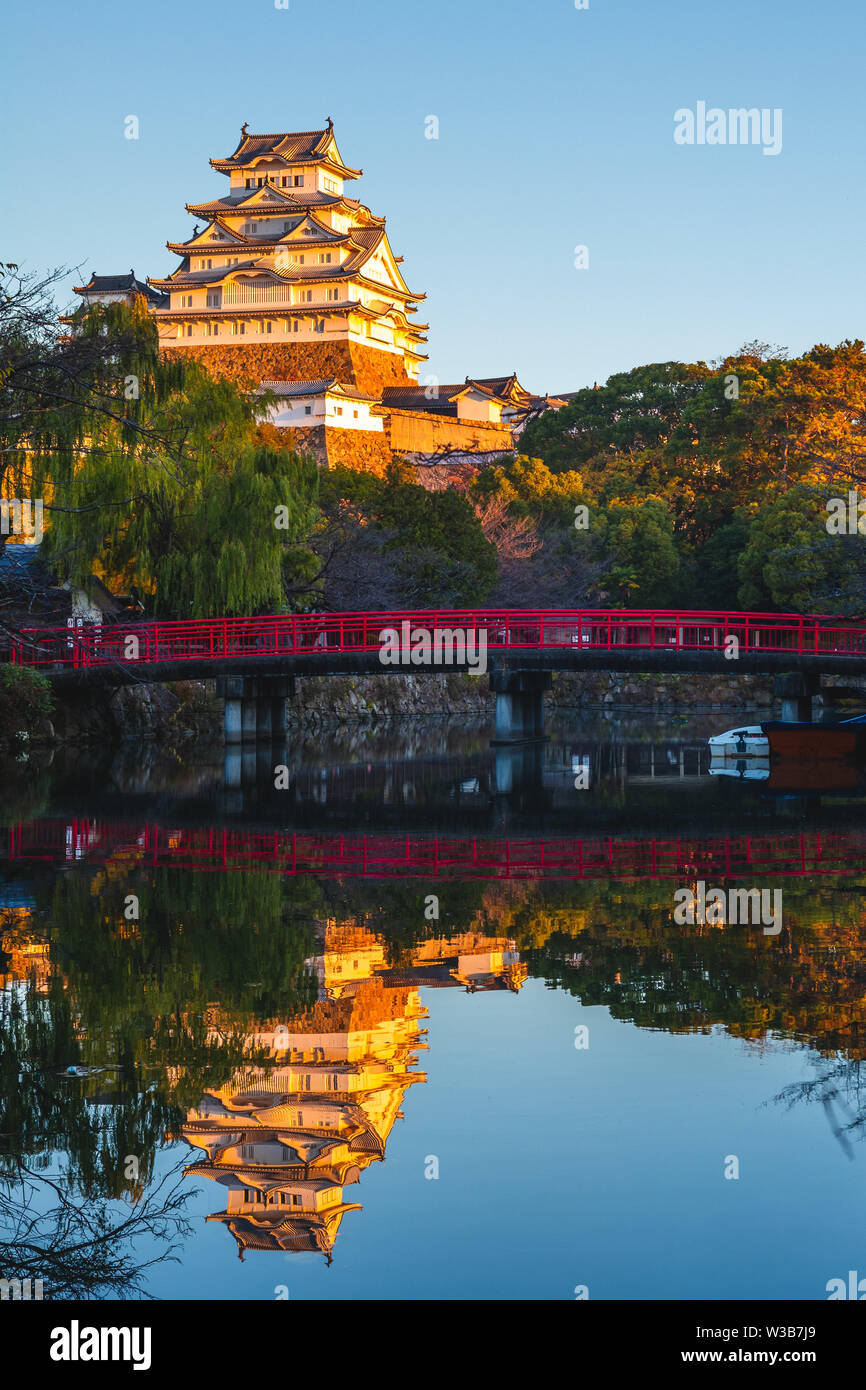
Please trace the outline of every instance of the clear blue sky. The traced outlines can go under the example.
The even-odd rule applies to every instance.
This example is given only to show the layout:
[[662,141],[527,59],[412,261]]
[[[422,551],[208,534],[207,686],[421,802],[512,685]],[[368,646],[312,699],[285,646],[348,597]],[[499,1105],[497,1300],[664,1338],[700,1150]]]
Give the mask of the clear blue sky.
[[[864,332],[864,43],[866,24],[861,0],[593,0],[580,12],[571,0],[439,0],[434,4],[389,0],[291,0],[284,11],[267,0],[119,4],[49,1],[15,7],[5,18],[2,105],[5,139],[1,257],[42,269],[61,263],[103,273],[165,274],[177,265],[163,243],[190,235],[193,224],[183,204],[218,195],[226,180],[208,167],[208,157],[232,152],[243,120],[256,132],[318,128],[331,114],[344,159],[366,173],[350,190],[388,219],[389,235],[411,288],[428,293],[421,315],[430,322],[430,370],[446,381],[515,370],[532,390],[571,390],[648,361],[713,359],[755,336],[799,350]],[[783,148],[776,158],[753,146],[676,146],[673,112],[703,100],[710,106],[783,109]],[[140,140],[124,139],[124,117],[139,116]],[[425,116],[439,117],[439,140],[424,139]],[[573,268],[577,244],[589,247],[589,269]]]

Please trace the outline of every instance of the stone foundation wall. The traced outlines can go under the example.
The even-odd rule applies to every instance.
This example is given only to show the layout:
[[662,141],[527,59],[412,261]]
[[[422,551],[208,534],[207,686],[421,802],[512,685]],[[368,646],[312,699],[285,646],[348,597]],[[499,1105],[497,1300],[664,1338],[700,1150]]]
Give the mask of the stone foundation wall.
[[383,475],[392,456],[385,433],[371,431],[326,429],[326,444],[328,463],[330,467],[347,467],[379,475]]
[[414,384],[408,375],[402,357],[343,339],[318,343],[291,343],[256,341],[191,345],[187,348],[180,342],[160,345],[164,354],[187,354],[202,363],[214,377],[226,377],[247,388],[257,386],[261,380],[298,380],[335,378],[368,394],[379,395],[386,386],[402,386]]
[[384,432],[334,429],[322,425],[288,428],[277,428],[271,424],[259,427],[259,438],[271,447],[292,449],[312,455],[320,468],[343,467],[383,475],[392,456]]

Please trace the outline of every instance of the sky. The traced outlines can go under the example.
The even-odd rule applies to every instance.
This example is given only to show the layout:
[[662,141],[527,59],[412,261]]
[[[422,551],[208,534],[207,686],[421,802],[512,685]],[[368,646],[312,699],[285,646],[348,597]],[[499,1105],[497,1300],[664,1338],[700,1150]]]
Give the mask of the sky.
[[[213,0],[205,7],[180,0],[144,0],[136,4],[45,1],[16,7],[3,18],[5,56],[0,104],[5,131],[0,256],[40,272],[59,265],[74,268],[68,287],[92,272],[164,276],[179,264],[164,245],[190,236],[194,224],[183,204],[219,196],[228,183],[207,161],[234,151],[243,121],[254,132],[318,129],[332,116],[342,157],[365,174],[347,190],[385,218],[410,289],[426,293],[418,317],[430,323],[428,371],[444,382],[515,372],[531,391],[571,391],[653,360],[713,361],[754,337],[798,352],[862,335],[864,294],[864,48],[866,17],[860,0],[596,0],[458,0],[287,0]],[[709,108],[781,111],[781,151],[767,155],[760,144],[675,143],[675,112]],[[129,115],[138,117],[139,139],[124,138]]]

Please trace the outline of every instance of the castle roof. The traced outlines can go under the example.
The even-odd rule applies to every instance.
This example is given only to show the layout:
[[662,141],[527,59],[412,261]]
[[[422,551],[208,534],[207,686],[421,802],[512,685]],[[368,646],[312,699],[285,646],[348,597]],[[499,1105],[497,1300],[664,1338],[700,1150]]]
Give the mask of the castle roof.
[[[374,223],[384,223],[385,219],[376,217],[356,199],[312,189],[306,192],[297,191],[291,194],[272,184],[254,190],[233,189],[223,197],[198,204],[185,204],[186,210],[195,215],[208,216],[215,214],[236,214],[240,211],[255,209],[257,215],[283,214],[288,210],[300,211],[313,206],[331,207],[343,205],[355,212],[363,209]],[[265,192],[271,196],[267,200],[262,196]]]
[[262,134],[250,134],[245,123],[242,127],[240,140],[230,157],[210,159],[211,166],[223,172],[229,172],[233,169],[253,165],[260,160],[277,158],[293,164],[330,164],[346,178],[358,178],[363,171],[345,165],[338,151],[333,133],[333,124],[330,120],[324,129],[302,132],[286,132]]
[[[306,397],[328,393],[342,396],[354,400],[370,402],[378,401],[380,397],[361,392],[354,387],[341,382],[335,377],[326,379],[290,380],[263,380],[258,388],[258,392],[271,391],[279,396],[289,398]],[[321,1064],[326,1070],[333,1070],[334,1063],[329,1062]]]
[[105,293],[141,294],[150,302],[160,301],[162,297],[151,289],[149,285],[137,279],[133,270],[130,270],[126,275],[100,275],[92,274],[88,283],[83,286],[73,286],[74,292],[82,296],[94,296]]
[[423,386],[400,386],[386,387],[383,392],[383,405],[400,410],[414,410],[426,413],[455,414],[459,397],[473,392],[479,395],[513,405],[522,411],[543,402],[545,398],[533,395],[520,386],[515,374],[491,378],[466,378],[462,384],[438,384],[434,397],[429,395],[431,388]]

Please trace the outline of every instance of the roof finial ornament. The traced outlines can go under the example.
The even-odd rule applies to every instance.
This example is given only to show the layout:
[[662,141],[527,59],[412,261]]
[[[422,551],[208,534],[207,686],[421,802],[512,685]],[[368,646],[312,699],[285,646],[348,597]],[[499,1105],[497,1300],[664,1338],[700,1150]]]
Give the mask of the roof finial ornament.
[[333,122],[332,118],[328,115],[327,121],[328,129],[333,131]]
[[248,123],[246,122],[241,125],[241,133],[243,137],[246,137],[248,132]]

